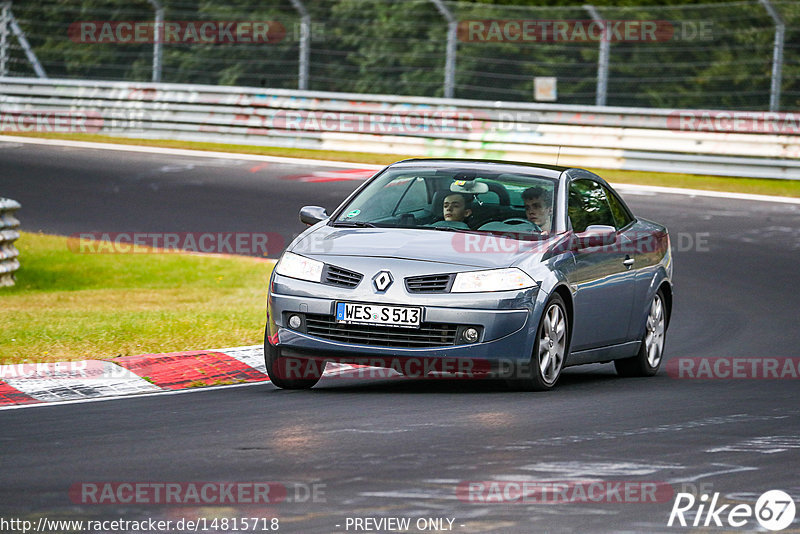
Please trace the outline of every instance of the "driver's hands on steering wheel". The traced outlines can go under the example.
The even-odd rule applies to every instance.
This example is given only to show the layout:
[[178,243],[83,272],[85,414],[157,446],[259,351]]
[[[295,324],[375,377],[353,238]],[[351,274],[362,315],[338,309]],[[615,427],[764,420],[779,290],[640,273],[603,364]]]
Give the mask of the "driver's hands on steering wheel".
[[526,219],[520,218],[510,218],[502,221],[503,224],[514,225],[528,225],[536,229],[536,231],[541,232],[541,228],[536,224]]

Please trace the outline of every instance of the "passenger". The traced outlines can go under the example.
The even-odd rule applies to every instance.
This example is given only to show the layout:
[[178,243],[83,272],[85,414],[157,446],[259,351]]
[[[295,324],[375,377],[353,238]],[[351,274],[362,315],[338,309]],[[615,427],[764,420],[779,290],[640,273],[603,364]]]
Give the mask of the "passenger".
[[445,197],[443,204],[443,216],[445,221],[462,222],[471,215],[472,211],[470,208],[472,200],[470,197],[461,193],[453,193]]
[[525,207],[527,219],[537,225],[541,228],[542,233],[550,233],[552,224],[552,197],[551,193],[542,187],[534,186],[523,191],[522,196]]

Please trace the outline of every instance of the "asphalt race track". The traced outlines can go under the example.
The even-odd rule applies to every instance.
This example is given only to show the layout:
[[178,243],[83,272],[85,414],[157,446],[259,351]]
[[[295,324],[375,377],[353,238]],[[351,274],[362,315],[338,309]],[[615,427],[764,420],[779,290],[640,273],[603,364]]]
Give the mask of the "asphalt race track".
[[[327,378],[311,391],[279,391],[270,384],[0,411],[0,516],[28,519],[160,519],[246,517],[280,518],[280,532],[356,532],[354,518],[410,518],[413,532],[418,518],[439,518],[455,532],[690,532],[702,528],[666,526],[677,492],[719,494],[718,504],[750,504],[767,490],[780,489],[800,500],[800,383],[799,379],[690,379],[668,372],[668,360],[654,379],[619,379],[609,364],[567,369],[555,391],[542,394],[509,392],[503,386],[486,381]],[[333,208],[359,181],[303,181],[297,177],[341,169],[273,163],[0,143],[0,194],[20,201],[23,230],[65,234],[89,231],[128,232],[278,232],[288,239],[302,229],[296,213],[306,203]],[[788,358],[797,371],[800,341],[797,277],[800,254],[800,205],[675,195],[622,192],[635,214],[667,224],[675,247],[675,307],[667,338],[666,359],[701,357],[746,358],[749,370],[753,359]],[[272,482],[287,488],[287,499],[268,505],[198,505],[75,504],[68,493],[75,484],[113,482]],[[524,480],[566,484],[592,481],[669,484],[667,498],[609,497],[588,502],[480,502],[488,494],[460,492],[471,483],[502,481],[506,488]],[[761,528],[752,516],[741,529],[725,526],[725,531],[753,531]]]

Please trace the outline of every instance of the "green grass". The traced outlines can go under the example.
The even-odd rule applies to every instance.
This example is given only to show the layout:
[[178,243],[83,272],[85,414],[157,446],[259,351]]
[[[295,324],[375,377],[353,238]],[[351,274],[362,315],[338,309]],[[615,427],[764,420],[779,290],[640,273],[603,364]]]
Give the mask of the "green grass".
[[[129,139],[90,134],[63,134],[35,133],[15,134],[4,131],[4,135],[19,135],[27,137],[39,137],[134,145],[152,146],[210,151],[217,151],[312,159],[334,160],[356,163],[386,165],[396,161],[414,156],[394,154],[382,154],[273,147],[262,147],[216,143],[164,140]],[[794,197],[800,197],[800,181],[794,180],[723,177],[715,176],[600,169],[590,169],[613,183],[622,183],[687,188],[696,189]]]
[[265,318],[265,293],[272,262],[253,258],[169,253],[125,254],[80,254],[69,250],[66,238],[39,234],[24,233],[15,244],[21,253],[16,287],[0,288],[0,320],[4,332],[0,339],[0,364],[110,358],[127,355],[218,348],[262,343]]

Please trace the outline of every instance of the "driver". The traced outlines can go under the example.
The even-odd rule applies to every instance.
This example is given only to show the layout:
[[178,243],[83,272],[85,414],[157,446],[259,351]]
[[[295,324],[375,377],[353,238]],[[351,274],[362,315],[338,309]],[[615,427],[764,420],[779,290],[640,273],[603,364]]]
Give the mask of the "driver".
[[537,225],[541,228],[542,233],[548,233],[551,231],[552,217],[552,197],[550,192],[543,188],[538,186],[534,186],[523,191],[522,196],[524,202],[527,219]]
[[472,214],[471,206],[472,200],[470,197],[461,193],[452,193],[445,197],[443,204],[443,216],[445,221],[462,222]]

